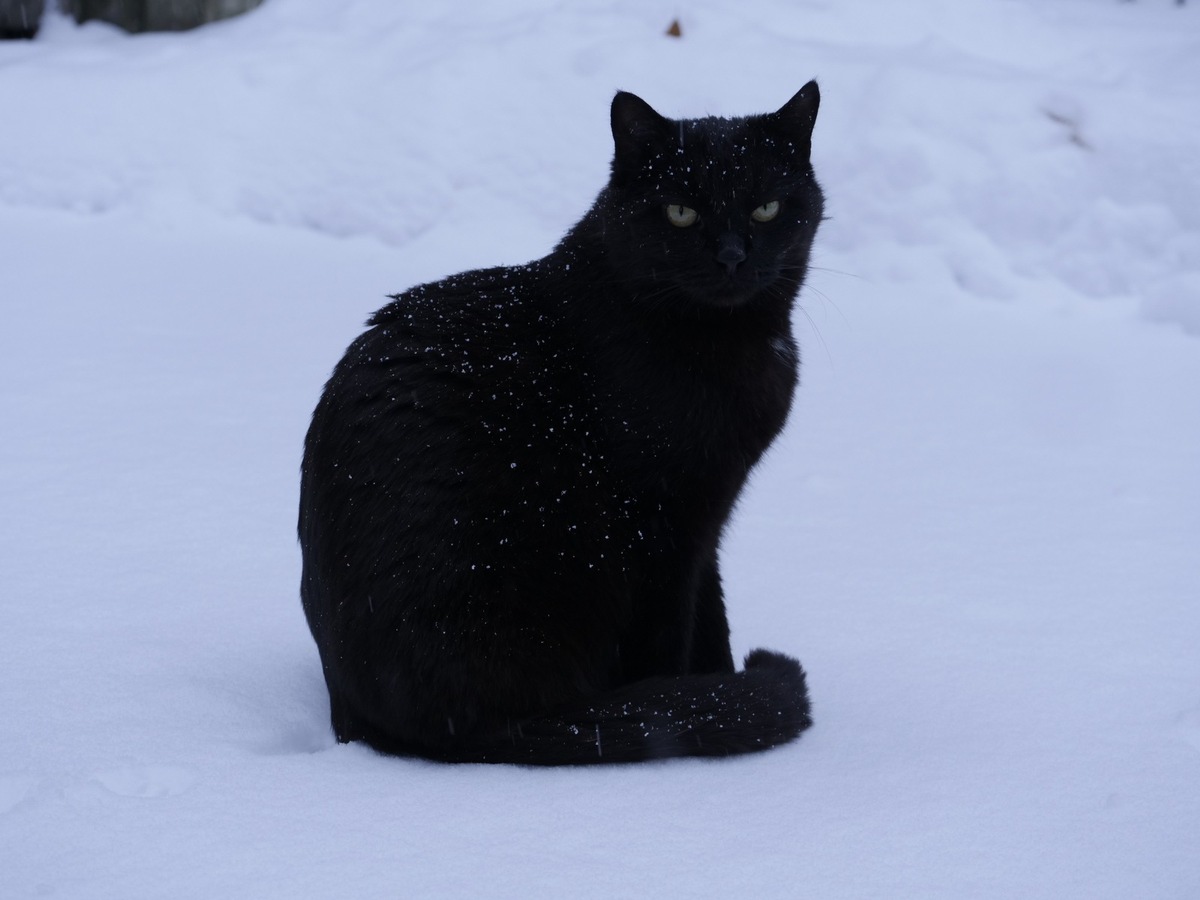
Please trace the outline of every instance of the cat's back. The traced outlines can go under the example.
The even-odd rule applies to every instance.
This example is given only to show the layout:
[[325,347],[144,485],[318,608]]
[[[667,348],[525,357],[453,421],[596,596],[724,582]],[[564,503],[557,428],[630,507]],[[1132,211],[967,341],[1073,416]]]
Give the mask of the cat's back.
[[540,373],[555,374],[556,362],[568,348],[546,295],[551,288],[536,264],[466,272],[395,295],[393,301],[376,312],[368,321],[369,328],[349,346],[330,380],[318,412],[332,419],[379,421],[384,415],[393,420],[478,418],[489,409],[496,411],[521,402],[521,394],[536,386]]
[[577,444],[578,410],[583,389],[579,380],[579,343],[556,310],[562,306],[561,289],[539,263],[468,272],[406,291],[372,316],[365,331],[349,347],[326,386],[305,442],[304,476],[317,503],[352,517],[368,507],[446,510],[445,493],[469,486],[476,503],[529,473],[536,460],[539,468]]
[[468,271],[394,295],[391,302],[374,313],[368,321],[369,328],[349,349],[341,366],[354,366],[363,361],[359,351],[395,350],[390,362],[401,366],[415,365],[418,370],[455,372],[471,380],[486,381],[489,372],[499,368],[516,368],[521,362],[520,350],[536,353],[543,343],[538,332],[550,331],[554,322],[545,315],[547,280],[537,264]]
[[[356,614],[337,606],[338,598],[386,596],[399,584],[413,604],[423,595],[435,606],[442,595],[507,597],[521,584],[532,558],[541,559],[538,582],[575,596],[598,578],[586,561],[604,559],[615,536],[612,479],[597,438],[578,326],[554,310],[568,302],[569,290],[537,265],[470,272],[405,292],[370,318],[368,330],[352,343],[325,388],[306,438],[299,528],[306,555],[302,595],[315,634],[335,617]],[[416,616],[407,599],[392,615]],[[566,568],[563,558],[582,562]]]

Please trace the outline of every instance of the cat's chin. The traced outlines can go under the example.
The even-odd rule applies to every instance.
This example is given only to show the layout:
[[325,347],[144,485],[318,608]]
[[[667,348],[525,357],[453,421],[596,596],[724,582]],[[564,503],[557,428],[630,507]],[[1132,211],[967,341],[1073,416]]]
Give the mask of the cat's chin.
[[695,300],[702,306],[719,309],[735,309],[747,305],[754,298],[754,293],[740,290],[721,292],[701,293],[693,295]]
[[748,305],[761,295],[774,279],[755,278],[751,280],[725,278],[716,283],[694,287],[689,293],[694,301],[705,306],[723,309],[733,309]]

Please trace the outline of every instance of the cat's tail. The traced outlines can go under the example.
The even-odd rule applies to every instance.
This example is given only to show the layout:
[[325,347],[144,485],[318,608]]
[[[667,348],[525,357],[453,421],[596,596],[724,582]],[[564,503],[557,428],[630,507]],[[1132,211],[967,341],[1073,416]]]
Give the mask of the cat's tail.
[[503,732],[477,736],[421,754],[446,761],[549,765],[611,764],[681,756],[725,756],[760,751],[795,739],[812,722],[804,672],[798,661],[782,654],[760,649],[748,654],[743,672],[652,678],[588,699],[577,708],[512,722]]

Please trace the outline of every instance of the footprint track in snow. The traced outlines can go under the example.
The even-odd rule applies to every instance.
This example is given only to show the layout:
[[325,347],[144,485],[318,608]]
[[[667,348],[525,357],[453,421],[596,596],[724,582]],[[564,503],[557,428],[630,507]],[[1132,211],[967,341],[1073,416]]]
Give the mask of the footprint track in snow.
[[40,778],[29,775],[0,775],[0,816],[9,813],[25,800],[40,782]]
[[179,766],[149,765],[123,767],[96,773],[91,777],[111,793],[121,796],[139,798],[153,798],[177,796],[189,790],[196,782],[198,775],[194,770]]
[[1183,740],[1200,753],[1200,707],[1195,707],[1180,714],[1176,721],[1177,728]]

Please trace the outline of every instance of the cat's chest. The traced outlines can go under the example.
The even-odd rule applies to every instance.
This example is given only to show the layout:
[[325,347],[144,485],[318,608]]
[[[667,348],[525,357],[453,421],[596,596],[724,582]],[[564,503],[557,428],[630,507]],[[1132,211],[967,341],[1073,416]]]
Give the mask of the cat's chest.
[[797,378],[796,351],[789,334],[730,341],[715,333],[702,340],[642,341],[600,379],[602,393],[597,406],[607,411],[607,431],[620,446],[619,456],[628,460],[634,471],[679,490],[694,490],[706,483],[718,484],[727,481],[738,486],[782,428],[790,408]]

